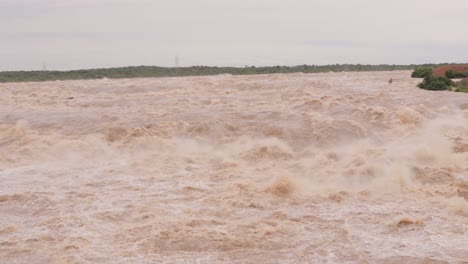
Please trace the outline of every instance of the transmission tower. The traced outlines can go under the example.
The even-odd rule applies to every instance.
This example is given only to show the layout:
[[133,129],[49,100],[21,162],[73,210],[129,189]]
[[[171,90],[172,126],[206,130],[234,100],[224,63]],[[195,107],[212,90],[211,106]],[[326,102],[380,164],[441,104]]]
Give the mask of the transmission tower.
[[180,59],[178,55],[176,55],[174,60],[175,64],[175,67],[178,68],[179,68],[180,63]]
[[42,71],[47,71],[47,65],[45,61],[45,60],[43,60],[42,67]]

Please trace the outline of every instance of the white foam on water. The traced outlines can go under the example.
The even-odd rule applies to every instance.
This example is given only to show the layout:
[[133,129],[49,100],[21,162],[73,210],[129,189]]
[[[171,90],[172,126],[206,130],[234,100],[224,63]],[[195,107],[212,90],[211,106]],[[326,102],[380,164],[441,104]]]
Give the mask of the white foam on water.
[[303,263],[321,262],[344,263],[461,262],[467,260],[468,138],[468,95],[450,92],[433,92],[416,89],[417,80],[411,79],[409,71],[393,72],[260,75],[256,76],[220,76],[146,79],[47,82],[42,83],[0,84],[0,181],[0,259],[9,263]]

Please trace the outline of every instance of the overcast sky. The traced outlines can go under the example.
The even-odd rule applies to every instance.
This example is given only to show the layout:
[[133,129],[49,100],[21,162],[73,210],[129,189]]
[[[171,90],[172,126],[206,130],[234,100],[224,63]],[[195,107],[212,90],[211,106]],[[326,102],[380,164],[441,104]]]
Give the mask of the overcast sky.
[[166,0],[0,0],[0,70],[21,70],[42,69],[44,59],[48,69],[70,69],[140,65],[174,66],[174,58],[178,54],[181,66],[200,65],[235,66],[254,65],[285,65],[350,63],[373,64],[395,64],[457,62],[468,62],[468,0],[385,0]]

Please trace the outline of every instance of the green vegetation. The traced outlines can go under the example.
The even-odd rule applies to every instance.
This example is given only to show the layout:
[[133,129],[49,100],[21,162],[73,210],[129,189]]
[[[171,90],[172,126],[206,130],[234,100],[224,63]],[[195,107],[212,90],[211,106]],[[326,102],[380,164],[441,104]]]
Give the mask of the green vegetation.
[[468,73],[464,73],[456,72],[450,69],[445,72],[445,76],[438,77],[434,75],[434,68],[419,68],[412,71],[411,77],[416,78],[424,78],[422,83],[418,84],[418,87],[423,89],[430,90],[437,90],[435,91],[444,90],[448,90],[458,92],[468,92],[468,83],[462,81],[458,83],[453,82],[451,79],[458,78],[464,78],[468,77]]
[[454,91],[457,92],[463,92],[468,93],[468,80],[464,79],[466,80],[463,80],[459,82],[455,83],[454,87],[455,85]]
[[423,68],[419,69],[416,69],[412,72],[411,77],[414,78],[425,78],[431,76],[433,72],[433,69],[431,68]]
[[446,77],[440,77],[428,76],[426,77],[425,77],[422,83],[418,84],[418,87],[423,89],[430,90],[447,90],[452,86],[454,85],[453,81]]
[[468,73],[455,72],[452,70],[447,70],[445,74],[446,77],[450,79],[459,78],[466,78],[468,77]]
[[409,70],[425,68],[432,68],[438,66],[434,64],[416,65],[356,65],[346,64],[342,65],[337,64],[333,65],[306,65],[294,66],[246,67],[219,67],[199,66],[174,68],[151,66],[142,66],[100,69],[75,70],[71,71],[20,71],[0,72],[0,83],[15,82],[32,82],[45,81],[110,78],[112,79],[123,78],[169,77],[182,76],[195,76],[224,74],[241,75],[264,74],[289,73],[300,73],[340,72],[379,71]]
[[453,90],[456,92],[461,92],[468,93],[468,87],[458,87]]

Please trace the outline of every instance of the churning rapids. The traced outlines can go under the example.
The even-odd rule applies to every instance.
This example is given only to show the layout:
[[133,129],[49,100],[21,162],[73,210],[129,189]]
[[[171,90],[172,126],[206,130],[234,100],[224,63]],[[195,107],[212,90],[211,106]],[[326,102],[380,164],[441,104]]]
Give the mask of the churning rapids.
[[178,78],[69,81],[34,83],[0,84],[0,263],[7,263],[401,263],[462,263],[468,260],[468,94],[426,91],[416,88],[419,79],[411,79],[408,71],[388,72],[189,77]]

